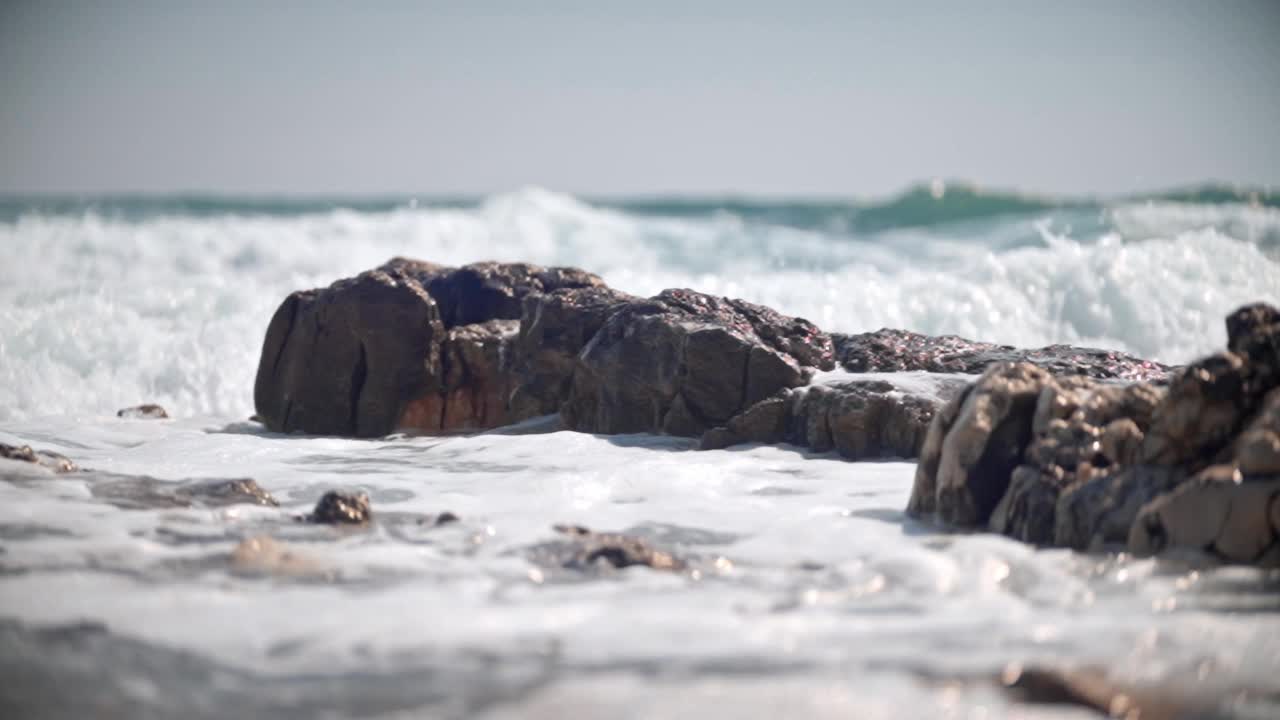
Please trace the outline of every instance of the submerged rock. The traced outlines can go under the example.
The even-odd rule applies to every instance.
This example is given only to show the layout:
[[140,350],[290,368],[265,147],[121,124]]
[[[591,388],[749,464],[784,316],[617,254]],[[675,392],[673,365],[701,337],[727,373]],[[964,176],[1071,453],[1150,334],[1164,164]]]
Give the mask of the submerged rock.
[[369,497],[364,493],[343,493],[336,491],[329,491],[322,495],[311,514],[299,518],[307,522],[322,524],[367,524],[373,518]]
[[77,465],[67,457],[55,452],[43,450],[38,451],[26,445],[17,446],[0,443],[0,458],[35,464],[56,473],[65,473],[74,472],[79,469]]
[[667,290],[653,298],[626,303],[614,312],[576,358],[570,392],[560,411],[567,428],[598,433],[660,432],[689,437],[698,436],[781,389],[803,385],[814,370],[833,368],[830,338],[806,320],[784,316],[764,306],[685,290]]
[[639,565],[661,570],[683,570],[686,566],[685,562],[668,552],[656,549],[643,539],[620,534],[595,532],[581,526],[557,525],[552,529],[569,540],[568,544],[540,548],[545,553],[549,553],[555,563],[564,568],[576,570],[592,570],[602,566],[617,569]]
[[253,576],[269,576],[298,579],[331,579],[335,572],[318,559],[265,535],[249,537],[237,545],[233,550],[230,557],[231,570],[237,574]]
[[[1280,311],[1265,305],[1250,305],[1227,317],[1229,348],[1177,370],[1165,385],[1143,382],[1120,384],[1075,376],[1054,377],[1029,365],[995,366],[935,415],[925,440],[908,511],[916,515],[935,514],[950,524],[972,528],[986,523],[992,530],[1026,541],[1085,550],[1125,547],[1140,555],[1178,546],[1207,551],[1227,561],[1272,565],[1280,563],[1280,504],[1276,504],[1280,475]],[[988,517],[984,512],[994,497],[995,503]]]
[[121,418],[138,419],[167,419],[170,417],[166,410],[161,406],[156,404],[143,404],[136,406],[122,409],[117,412],[117,417]]
[[146,476],[128,476],[104,473],[93,473],[89,479],[90,492],[96,497],[123,509],[154,509],[192,507],[220,507],[238,504],[243,504],[278,507],[277,501],[253,479],[203,479],[184,481],[168,481]]

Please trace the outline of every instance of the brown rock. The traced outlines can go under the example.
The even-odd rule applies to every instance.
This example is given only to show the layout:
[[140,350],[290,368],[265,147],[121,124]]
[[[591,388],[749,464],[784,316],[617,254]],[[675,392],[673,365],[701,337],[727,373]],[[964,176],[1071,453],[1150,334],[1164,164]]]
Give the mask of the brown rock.
[[[490,370],[488,356],[495,347],[509,345],[510,325],[499,331],[489,321],[519,319],[525,297],[565,288],[598,286],[600,278],[579,270],[518,264],[479,263],[456,269],[398,257],[379,268],[319,290],[295,292],[280,306],[268,327],[254,390],[257,415],[270,430],[374,437],[392,432],[402,422],[412,429],[463,429],[475,422],[505,422],[507,414],[494,412],[492,397],[498,386],[515,387],[511,379],[499,381],[481,372]],[[464,358],[464,368],[493,383],[448,402],[445,357]],[[450,340],[458,340],[460,347],[450,348]],[[503,363],[504,373],[515,363]],[[451,403],[458,412],[448,414]]]
[[1264,399],[1262,407],[1246,427],[1236,442],[1233,454],[1240,471],[1246,476],[1280,474],[1280,388],[1272,390]]
[[993,511],[1008,488],[1012,472],[1016,468],[1031,437],[1032,422],[1039,393],[1051,379],[1047,372],[1033,365],[1022,363],[1001,363],[991,367],[976,382],[966,396],[953,423],[943,439],[936,474],[936,510],[943,520],[954,525],[969,527],[987,524]]
[[1230,562],[1257,563],[1275,544],[1280,530],[1272,516],[1280,496],[1280,476],[1248,482],[1239,482],[1239,475],[1231,466],[1218,466],[1201,473],[1195,478],[1145,505],[1134,523],[1128,539],[1128,548],[1135,554],[1150,555],[1169,548],[1182,547],[1209,551]]
[[329,491],[324,494],[317,503],[312,513],[302,518],[308,522],[324,524],[366,524],[373,518],[369,499],[366,493],[351,494]]
[[156,404],[144,404],[133,407],[122,409],[117,412],[117,417],[135,419],[167,419],[170,417],[166,410],[161,406]]
[[1057,468],[1047,472],[1029,465],[1020,465],[1012,474],[1009,487],[992,513],[988,527],[993,531],[1026,542],[1038,545],[1049,545],[1053,543],[1056,505],[1060,492],[1068,481]]
[[567,398],[577,356],[608,318],[621,306],[638,298],[601,286],[590,286],[576,289],[560,290],[545,295],[531,294],[526,296],[523,303],[519,332],[514,351],[518,384],[511,398],[511,413],[515,420],[556,413]]
[[1099,440],[1101,452],[1111,463],[1121,465],[1130,465],[1137,461],[1140,451],[1144,435],[1132,418],[1121,418],[1110,422],[1103,430]]
[[73,461],[58,453],[43,450],[37,451],[26,445],[17,446],[0,443],[0,458],[30,463],[46,468],[56,473],[66,473],[80,470]]
[[651,299],[628,303],[615,311],[577,357],[569,395],[560,411],[566,427],[580,431],[604,433],[661,432],[684,436],[699,436],[711,427],[722,426],[736,414],[780,390],[804,384],[813,368],[832,368],[830,339],[805,320],[785,317],[763,306],[684,290],[668,290]]
[[1227,352],[1210,356],[1190,365],[1175,375],[1169,387],[1168,393],[1156,408],[1152,422],[1144,438],[1141,454],[1142,462],[1159,465],[1186,465],[1194,469],[1207,465],[1235,434],[1247,415],[1250,403],[1246,390],[1249,372],[1240,356]]
[[560,564],[567,569],[590,570],[600,565],[619,569],[631,566],[641,565],[660,570],[681,570],[686,567],[685,563],[671,554],[654,548],[642,539],[619,534],[595,532],[581,526],[555,525],[553,530],[571,539],[571,545],[561,553]]

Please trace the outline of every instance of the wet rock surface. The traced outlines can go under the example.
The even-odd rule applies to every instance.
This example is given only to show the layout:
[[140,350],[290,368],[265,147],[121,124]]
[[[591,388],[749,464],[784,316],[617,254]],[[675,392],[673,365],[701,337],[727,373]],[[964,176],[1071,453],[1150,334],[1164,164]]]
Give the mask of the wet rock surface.
[[[832,385],[793,399],[782,432],[756,425],[778,409],[761,403],[786,390],[804,386],[815,372],[841,367],[853,373],[885,372],[980,373],[995,363],[1024,362],[1053,374],[1129,380],[1164,380],[1171,368],[1110,351],[1056,345],[1032,350],[889,329],[854,335],[825,333],[811,323],[748,302],[685,290],[667,290],[647,300],[610,289],[596,276],[578,269],[486,262],[455,268],[397,257],[382,266],[322,289],[293,292],[276,311],[265,337],[255,388],[256,418],[273,431],[372,437],[399,431],[434,434],[485,430],[556,413],[566,429],[600,433],[658,432],[690,437],[708,436],[708,448],[745,441],[792,442],[816,449],[834,449],[851,458],[914,456],[923,444],[923,431],[938,403],[912,399],[865,384]],[[1235,319],[1235,344],[1265,350],[1269,315],[1257,308]]]
[[1095,378],[1111,378],[1133,380],[1158,380],[1167,375],[1171,367],[1114,351],[1059,345],[1030,349],[973,341],[956,336],[929,336],[913,332],[886,328],[874,332],[858,334],[832,334],[837,361],[844,369],[853,372],[885,372],[916,371],[979,374],[995,363],[1020,362],[1032,364],[1056,375],[1082,375]]
[[[521,264],[479,263],[456,269],[398,257],[380,267],[321,289],[293,292],[277,310],[268,327],[255,383],[255,405],[258,417],[270,430],[369,437],[386,435],[407,422],[411,429],[434,431],[461,429],[443,425],[459,417],[464,424],[478,420],[474,405],[448,414],[447,364],[452,358],[454,374],[491,381],[492,362],[484,362],[511,336],[511,327],[491,327],[453,332],[456,328],[499,320],[519,320],[525,296],[566,288],[599,286],[600,278],[579,270]],[[483,422],[503,422],[506,417],[490,419],[478,410]],[[405,417],[406,408],[416,403],[427,407],[416,407]],[[440,413],[431,412],[434,402],[443,409]]]
[[1280,508],[1276,494],[1280,469],[1280,311],[1265,305],[1250,305],[1227,317],[1229,348],[1174,371],[1165,385],[1148,382],[1121,383],[1076,376],[1055,376],[1028,364],[996,366],[935,415],[926,437],[908,512],[964,527],[984,527],[1029,542],[1088,550],[1126,548],[1140,556],[1178,547],[1202,551],[1226,561],[1273,566],[1280,562]]
[[826,382],[783,391],[756,404],[732,418],[722,427],[713,428],[702,435],[701,449],[719,449],[743,443],[788,443],[820,452],[835,451],[847,459],[912,458],[918,455],[933,416],[943,403],[967,384],[961,379],[942,376],[930,379],[927,389],[897,386],[889,379],[848,379]]
[[806,320],[784,316],[768,308],[743,301],[717,297],[688,290],[667,290],[653,298],[624,304],[614,312],[576,358],[570,393],[560,412],[567,428],[588,432],[605,433],[660,432],[695,438],[710,428],[722,425],[736,414],[782,389],[803,385],[815,370],[833,368],[830,338]]
[[117,411],[117,417],[131,419],[167,419],[170,417],[166,410],[161,406],[156,404],[141,404],[141,405],[125,408]]
[[371,505],[368,495],[364,493],[346,493],[335,491],[329,491],[322,496],[311,513],[300,518],[306,522],[321,524],[344,525],[361,525],[369,523],[373,516]]

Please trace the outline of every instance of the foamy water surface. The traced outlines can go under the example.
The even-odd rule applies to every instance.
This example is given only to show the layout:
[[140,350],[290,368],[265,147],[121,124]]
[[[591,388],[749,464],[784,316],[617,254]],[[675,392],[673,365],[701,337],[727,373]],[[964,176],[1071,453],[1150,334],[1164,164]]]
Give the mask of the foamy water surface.
[[[93,214],[28,214],[0,226],[0,441],[60,451],[92,470],[162,479],[255,477],[284,507],[120,509],[94,494],[104,476],[36,476],[3,460],[11,479],[0,483],[0,622],[0,643],[11,664],[85,694],[99,689],[128,710],[166,708],[194,717],[281,714],[523,717],[583,716],[1088,717],[1072,709],[1013,706],[991,681],[1011,662],[1098,667],[1133,682],[1185,678],[1274,690],[1280,654],[1277,578],[1255,570],[1035,549],[999,536],[944,534],[902,516],[915,466],[906,462],[856,463],[771,446],[700,452],[680,438],[567,434],[359,440],[273,436],[250,422],[253,375],[266,322],[283,296],[405,255],[451,264],[487,259],[578,265],[635,294],[685,286],[758,301],[840,331],[890,326],[1026,345],[1069,342],[1105,345],[1176,363],[1223,345],[1222,317],[1241,302],[1278,298],[1280,267],[1272,248],[1280,223],[1274,208],[1149,205],[1034,215],[858,235],[760,223],[725,213],[680,218],[628,213],[541,190],[525,190],[464,207],[270,216],[235,213],[114,218]],[[556,566],[554,522],[631,532],[689,559],[691,569],[670,574],[643,568],[583,573]],[[331,487],[368,491],[380,522],[367,531],[343,532],[293,522]],[[237,542],[264,533],[288,544],[311,569],[297,577],[245,575],[229,562]],[[22,633],[77,622],[101,623],[106,634],[55,642]],[[176,420],[121,420],[113,411],[142,401],[160,402]],[[446,509],[463,519],[439,528],[416,520]],[[927,388],[929,379],[904,373],[899,385]],[[1267,716],[1243,702],[1241,716]]]

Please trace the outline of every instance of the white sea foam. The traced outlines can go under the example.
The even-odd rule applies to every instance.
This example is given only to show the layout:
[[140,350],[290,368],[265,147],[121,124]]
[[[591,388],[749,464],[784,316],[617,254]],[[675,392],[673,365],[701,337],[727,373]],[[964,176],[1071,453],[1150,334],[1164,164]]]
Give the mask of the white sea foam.
[[[572,433],[366,440],[272,436],[245,424],[262,333],[278,302],[293,289],[321,285],[403,254],[453,264],[489,258],[582,266],[637,294],[680,285],[755,300],[839,331],[897,327],[1019,344],[1098,342],[1177,362],[1223,344],[1222,316],[1239,303],[1278,296],[1280,265],[1217,216],[1201,226],[1181,217],[1168,235],[1119,229],[1104,237],[1077,237],[1029,218],[996,221],[985,243],[979,228],[902,231],[857,238],[751,223],[728,214],[700,219],[666,219],[602,209],[543,190],[494,197],[478,208],[271,216],[154,217],[133,221],[86,216],[32,215],[0,227],[0,441],[64,452],[86,468],[162,478],[254,477],[283,502],[283,508],[117,510],[94,498],[83,476],[0,482],[0,617],[33,624],[102,621],[116,637],[192,653],[168,671],[145,665],[149,650],[110,654],[91,642],[67,660],[36,644],[18,661],[59,678],[108,662],[105,682],[149,698],[182,691],[194,706],[245,716],[281,706],[303,715],[305,695],[355,697],[407,716],[560,717],[567,705],[584,717],[709,715],[851,717],[1071,717],[1069,710],[1012,708],[989,684],[947,685],[937,680],[990,678],[1011,661],[1101,665],[1122,678],[1180,678],[1201,672],[1228,684],[1273,686],[1280,630],[1273,593],[1264,574],[1247,568],[1191,572],[1149,561],[1038,550],[995,535],[945,535],[902,516],[914,468],[908,463],[856,463],[770,446],[694,453],[688,440],[643,436],[597,437]],[[553,521],[646,533],[697,559],[702,577],[634,569],[586,582],[530,560],[528,548],[553,539]],[[452,527],[326,535],[288,524],[325,489],[367,490],[380,517],[452,510],[464,519]],[[228,555],[240,539],[268,530],[337,574],[337,583],[244,577],[228,571]],[[113,410],[142,401],[160,401],[176,421],[115,419]],[[915,394],[937,393],[937,378],[907,373],[875,376]],[[193,656],[220,664],[206,683]],[[67,681],[70,690],[93,693],[98,685]]]
[[[886,326],[1029,346],[1054,342],[1093,343],[1175,363],[1222,346],[1222,317],[1241,302],[1278,299],[1280,264],[1249,240],[1221,232],[1224,209],[1212,209],[1198,226],[1181,206],[1140,208],[1135,213],[1146,219],[1138,241],[1119,232],[1077,239],[1041,226],[1042,243],[1001,251],[973,236],[949,237],[944,230],[851,238],[743,221],[729,214],[700,219],[668,219],[603,209],[545,190],[529,189],[492,198],[475,209],[405,209],[381,213],[339,211],[297,216],[155,217],[133,221],[82,215],[28,215],[0,226],[0,329],[0,419],[69,413],[103,413],[144,400],[162,402],[181,414],[248,414],[252,379],[266,322],[281,299],[293,289],[326,284],[401,254],[452,264],[487,259],[575,265],[600,273],[612,286],[646,296],[668,287],[685,287],[757,301],[812,320],[831,330],[864,331]],[[1017,218],[990,225],[993,238],[1034,220]],[[1253,225],[1269,222],[1266,211],[1243,207],[1237,211]],[[1166,211],[1177,235],[1150,237]]]

